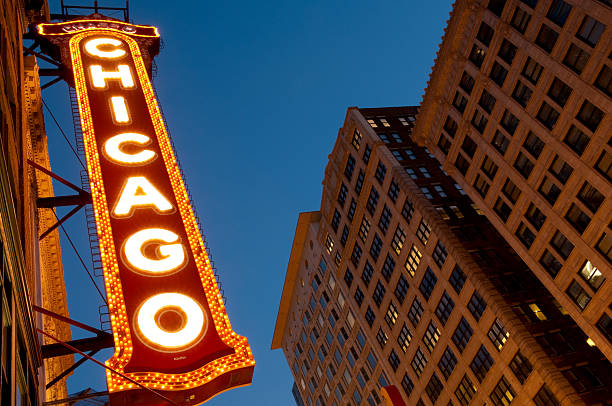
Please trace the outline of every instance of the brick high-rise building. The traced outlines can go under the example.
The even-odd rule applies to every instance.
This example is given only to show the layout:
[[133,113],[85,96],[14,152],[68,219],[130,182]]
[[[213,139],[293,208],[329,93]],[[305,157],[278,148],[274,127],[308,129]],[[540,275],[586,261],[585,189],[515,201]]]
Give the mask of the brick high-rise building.
[[447,171],[481,208],[488,219],[550,292],[607,357],[612,360],[612,5],[609,0],[463,0],[456,2],[421,106],[414,133],[417,142],[428,147]]
[[291,253],[271,348],[282,348],[295,380],[293,391],[297,405],[381,405],[380,387],[395,384],[408,405],[529,405],[600,405],[612,401],[609,388],[612,383],[612,365],[495,229],[465,193],[443,170],[433,155],[411,139],[417,108],[413,107],[369,109],[350,108],[326,167],[320,211],[300,214]]

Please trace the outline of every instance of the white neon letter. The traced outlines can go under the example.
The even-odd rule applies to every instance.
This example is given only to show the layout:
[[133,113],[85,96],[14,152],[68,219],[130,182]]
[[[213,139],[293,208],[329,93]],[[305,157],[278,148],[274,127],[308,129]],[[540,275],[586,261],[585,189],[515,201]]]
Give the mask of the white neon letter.
[[[179,241],[178,235],[171,231],[165,229],[155,228],[149,228],[137,232],[128,238],[124,246],[124,254],[125,258],[130,265],[137,270],[150,274],[159,275],[171,272],[182,266],[185,261],[185,252],[183,246]],[[167,244],[159,244],[157,252],[159,259],[146,258],[143,251],[146,246],[160,241]]]
[[113,117],[115,122],[121,124],[125,123],[129,123],[130,119],[125,98],[122,96],[112,96],[111,99],[111,104]]
[[166,213],[173,210],[172,204],[142,175],[137,177],[129,177],[126,182],[116,205],[112,213],[118,217],[125,217],[130,216],[135,208],[142,207],[152,207],[160,213]]
[[[120,40],[113,38],[105,38],[95,38],[88,40],[85,44],[85,49],[90,55],[101,58],[108,59],[117,59],[122,57],[127,54],[125,50],[116,48],[122,44]],[[103,50],[98,47],[106,45],[114,46],[115,48],[111,50]]]
[[[205,327],[205,317],[202,308],[191,297],[178,293],[161,293],[148,298],[139,308],[136,319],[138,330],[143,334],[144,338],[152,343],[168,349],[174,349],[187,346],[192,343],[200,336]],[[179,319],[181,323],[178,329],[167,330],[161,320],[165,313],[175,313],[171,316]]]
[[130,69],[128,65],[120,64],[117,71],[103,71],[101,65],[91,65],[90,70],[92,79],[93,87],[102,89],[106,88],[106,79],[119,79],[123,88],[134,88],[134,81]]
[[108,139],[104,145],[104,150],[107,156],[112,160],[118,163],[132,165],[139,165],[147,163],[151,161],[155,158],[156,154],[155,152],[147,149],[134,153],[127,153],[122,151],[121,149],[124,145],[135,144],[140,146],[144,146],[150,143],[151,138],[145,135],[137,133],[122,133]]

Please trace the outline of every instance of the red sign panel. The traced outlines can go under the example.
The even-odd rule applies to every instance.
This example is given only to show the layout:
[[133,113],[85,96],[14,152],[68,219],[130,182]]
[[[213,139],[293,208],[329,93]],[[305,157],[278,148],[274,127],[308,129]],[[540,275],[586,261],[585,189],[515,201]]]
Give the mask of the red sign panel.
[[228,388],[249,384],[252,378],[254,360],[246,338],[238,335],[232,330],[150,82],[142,55],[159,37],[155,28],[102,20],[85,20],[56,24],[42,24],[38,27],[40,35],[63,47],[63,55],[69,53],[79,105],[90,181],[116,353],[105,363],[119,374],[107,371],[107,382],[113,404],[165,404],[160,398],[136,385],[124,376],[181,404],[198,404]]

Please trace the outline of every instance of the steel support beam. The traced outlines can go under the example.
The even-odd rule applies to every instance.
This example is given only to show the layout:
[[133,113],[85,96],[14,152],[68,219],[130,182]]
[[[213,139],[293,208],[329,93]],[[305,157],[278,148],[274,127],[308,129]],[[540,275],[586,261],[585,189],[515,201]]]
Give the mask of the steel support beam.
[[83,206],[92,202],[90,195],[80,194],[76,195],[72,195],[60,196],[37,198],[37,208],[50,208],[64,206]]
[[[93,337],[69,341],[65,343],[81,351],[98,351],[102,349],[114,347],[114,341],[113,336],[109,333],[103,332],[103,334]],[[72,354],[76,353],[62,344],[54,343],[41,346],[43,359],[45,359]]]

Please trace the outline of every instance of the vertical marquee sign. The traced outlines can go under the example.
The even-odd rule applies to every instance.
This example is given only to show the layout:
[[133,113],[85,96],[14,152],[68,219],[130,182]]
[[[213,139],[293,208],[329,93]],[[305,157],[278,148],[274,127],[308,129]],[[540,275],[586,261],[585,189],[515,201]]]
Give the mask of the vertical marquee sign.
[[[114,356],[105,363],[112,369],[182,405],[200,403],[229,388],[250,384],[255,362],[247,340],[232,330],[150,82],[147,67],[159,47],[159,36],[156,27],[133,25],[92,15],[87,19],[54,24],[39,24],[38,32],[50,52],[60,52],[65,65],[71,68],[77,95],[94,209],[115,346]],[[107,370],[107,383],[113,405],[162,405],[164,401],[118,374]]]

